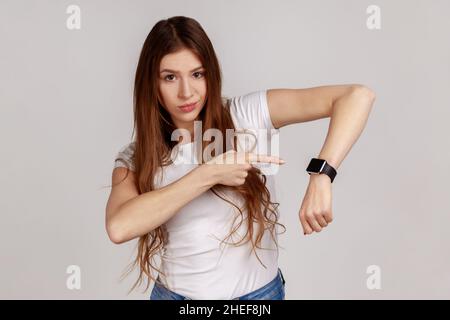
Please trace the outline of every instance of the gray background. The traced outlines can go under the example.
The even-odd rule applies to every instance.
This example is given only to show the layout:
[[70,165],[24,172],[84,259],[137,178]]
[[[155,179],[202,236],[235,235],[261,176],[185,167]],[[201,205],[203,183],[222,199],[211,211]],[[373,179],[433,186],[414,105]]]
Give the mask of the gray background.
[[[310,158],[318,155],[326,135],[329,119],[291,125],[280,130],[280,155],[289,162],[279,170],[276,180],[283,222],[288,231],[280,236],[280,264],[286,279],[286,299],[345,299],[450,298],[449,202],[448,189],[450,155],[448,137],[450,66],[449,18],[450,2],[444,0],[424,1],[140,1],[2,1],[0,5],[0,137],[1,141],[0,202],[0,298],[49,299],[148,299],[150,292],[126,294],[137,275],[136,271],[120,283],[120,274],[135,255],[135,240],[118,246],[109,241],[104,226],[104,216],[114,158],[119,148],[130,141],[132,130],[132,95],[134,74],[141,47],[149,31],[158,20],[183,14],[197,19],[210,37],[220,61],[224,78],[223,95],[234,96],[266,88],[298,88],[332,84],[362,83],[373,89],[377,97],[365,130],[339,168],[333,187],[333,223],[321,233],[305,237],[301,231],[298,213],[309,179],[305,170]],[[66,267],[73,264],[81,267],[81,291],[66,288]],[[73,3],[81,7],[81,30],[68,30],[66,8]],[[366,9],[371,3],[381,7],[381,30],[368,30]],[[381,290],[368,290],[366,267],[377,264],[381,269]]]

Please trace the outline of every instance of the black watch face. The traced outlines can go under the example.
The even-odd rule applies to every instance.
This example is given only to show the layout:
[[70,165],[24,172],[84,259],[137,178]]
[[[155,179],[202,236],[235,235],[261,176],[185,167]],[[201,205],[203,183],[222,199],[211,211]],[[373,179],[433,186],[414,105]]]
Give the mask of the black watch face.
[[320,172],[320,170],[322,167],[325,161],[326,160],[321,160],[319,159],[313,158],[307,168],[306,171],[311,172]]

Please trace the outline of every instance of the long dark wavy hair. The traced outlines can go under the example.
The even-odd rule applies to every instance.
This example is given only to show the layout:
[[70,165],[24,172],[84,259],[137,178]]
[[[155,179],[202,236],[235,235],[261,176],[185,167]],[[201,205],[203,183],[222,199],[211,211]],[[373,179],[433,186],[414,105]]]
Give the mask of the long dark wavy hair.
[[[219,63],[212,44],[204,30],[196,20],[183,16],[175,16],[156,23],[146,38],[141,51],[136,71],[134,87],[134,121],[133,136],[135,131],[133,160],[136,186],[140,194],[154,190],[154,177],[158,168],[172,163],[170,154],[177,142],[171,140],[171,135],[175,127],[169,114],[160,103],[158,87],[158,76],[161,59],[167,54],[174,53],[182,49],[189,49],[196,55],[205,67],[205,76],[207,83],[207,97],[205,105],[199,115],[199,121],[202,121],[202,134],[210,128],[220,129],[223,134],[223,146],[227,145],[226,129],[236,129],[231,118],[229,99],[223,99],[221,95],[222,78]],[[218,197],[236,207],[239,213],[234,221],[241,216],[241,221],[222,242],[231,237],[245,220],[248,227],[246,233],[240,241],[232,244],[237,245],[251,241],[253,250],[261,264],[265,267],[259,258],[255,248],[261,249],[261,239],[267,229],[278,247],[274,232],[278,224],[286,230],[285,226],[278,222],[279,214],[278,210],[279,202],[270,202],[270,193],[266,186],[266,176],[255,166],[249,170],[244,185],[233,187],[218,184],[209,189]],[[152,274],[151,269],[164,273],[155,266],[154,258],[164,246],[168,237],[165,229],[163,225],[140,237],[137,246],[137,256],[126,275],[138,265],[140,270],[139,275],[130,292],[147,277],[146,291],[152,281],[156,281]],[[226,189],[231,190],[244,200],[247,216],[244,220],[242,210],[237,205],[220,195]],[[207,145],[207,141],[202,141],[201,155]],[[236,152],[236,140],[231,144]]]

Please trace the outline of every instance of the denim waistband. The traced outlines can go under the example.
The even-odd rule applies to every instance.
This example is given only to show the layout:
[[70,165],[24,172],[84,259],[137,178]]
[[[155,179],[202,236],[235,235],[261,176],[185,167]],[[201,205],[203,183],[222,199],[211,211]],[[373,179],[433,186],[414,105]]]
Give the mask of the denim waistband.
[[[276,277],[268,283],[262,287],[249,293],[239,297],[231,299],[234,300],[242,300],[265,299],[284,299],[284,290],[285,280],[282,272],[279,267]],[[159,275],[158,277],[150,297],[151,300],[193,300],[190,298],[182,295],[172,291],[165,287],[159,280]]]

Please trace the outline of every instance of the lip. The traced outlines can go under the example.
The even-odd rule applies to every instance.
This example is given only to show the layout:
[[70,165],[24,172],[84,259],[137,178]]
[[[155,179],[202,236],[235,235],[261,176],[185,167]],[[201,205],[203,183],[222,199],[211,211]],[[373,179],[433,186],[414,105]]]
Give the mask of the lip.
[[182,110],[184,112],[190,112],[195,109],[195,108],[197,104],[197,102],[194,102],[196,103],[180,106],[179,105],[180,110]]

